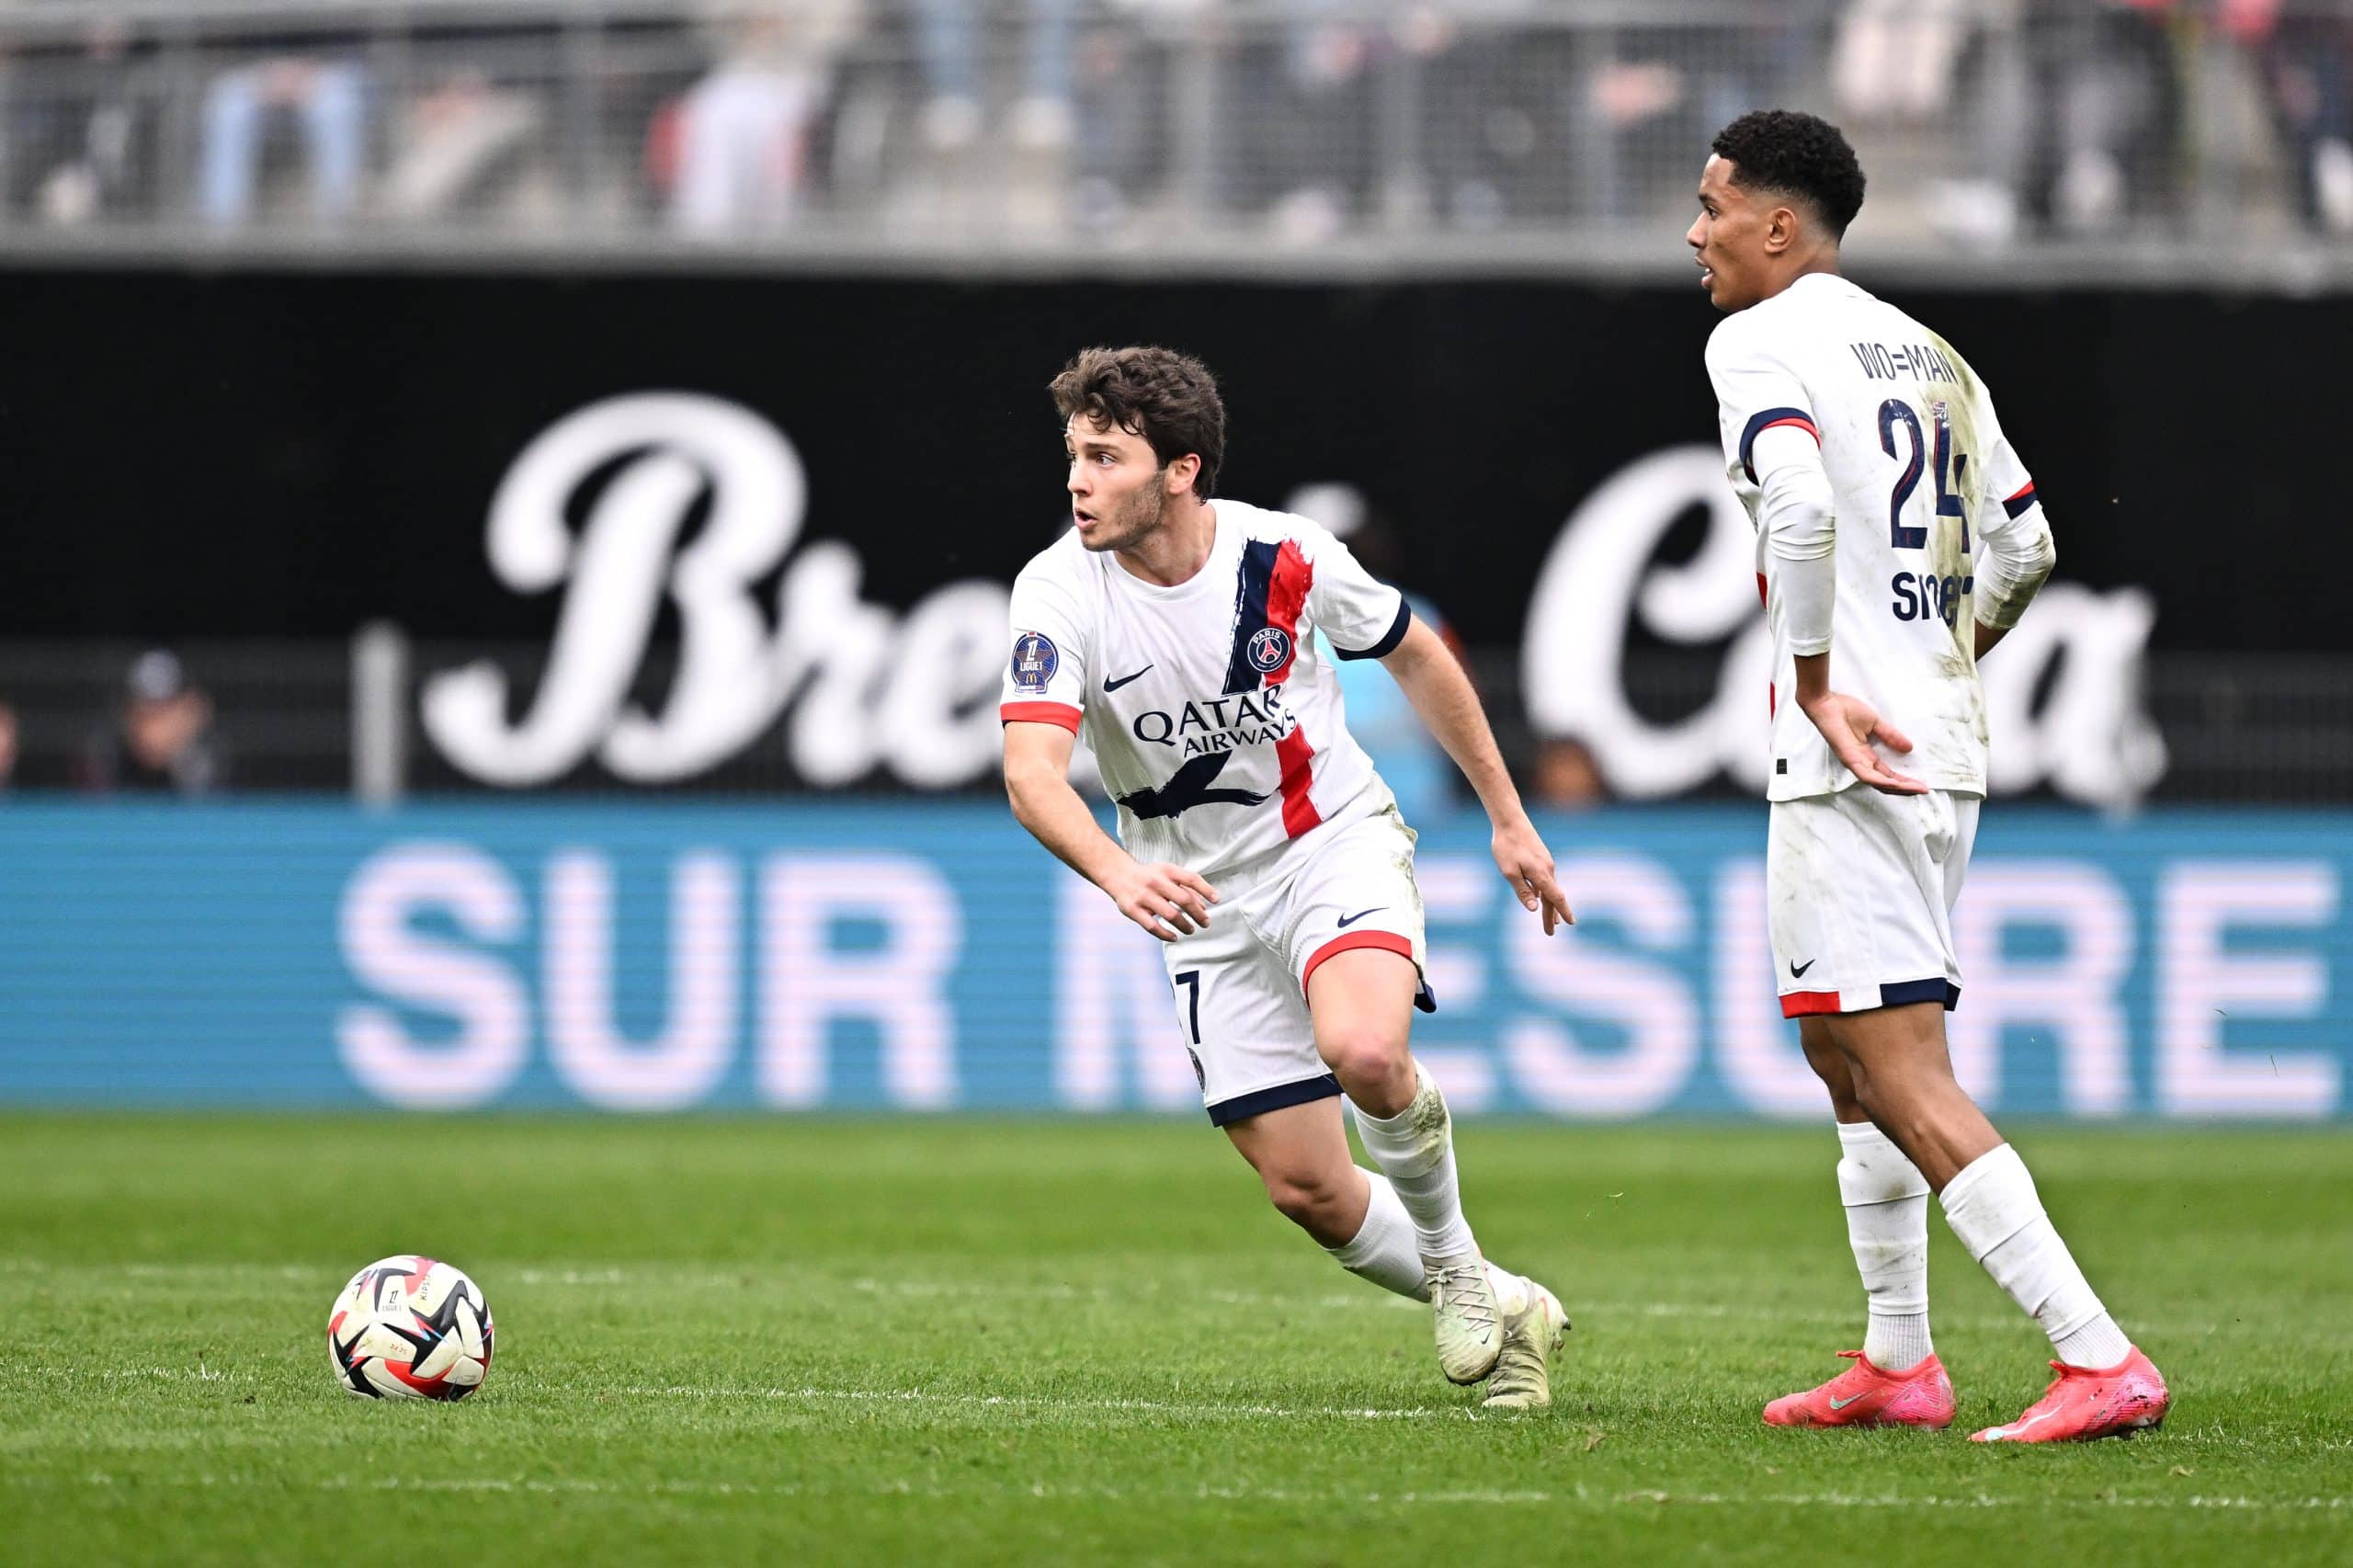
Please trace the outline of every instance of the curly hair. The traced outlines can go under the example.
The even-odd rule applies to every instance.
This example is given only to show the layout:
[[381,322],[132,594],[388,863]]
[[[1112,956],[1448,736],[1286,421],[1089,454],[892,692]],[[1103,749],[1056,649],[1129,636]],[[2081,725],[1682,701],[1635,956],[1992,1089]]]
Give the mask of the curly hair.
[[1193,491],[1201,499],[1212,498],[1225,445],[1225,414],[1213,374],[1199,360],[1171,349],[1155,347],[1093,347],[1081,350],[1050,384],[1049,392],[1064,421],[1080,415],[1145,438],[1162,467],[1189,453],[1200,460]]
[[1853,149],[1837,128],[1813,115],[1788,110],[1761,110],[1745,114],[1724,128],[1714,139],[1711,150],[1733,165],[1733,182],[1748,190],[1765,190],[1801,199],[1828,225],[1834,238],[1841,238],[1863,203],[1866,179]]

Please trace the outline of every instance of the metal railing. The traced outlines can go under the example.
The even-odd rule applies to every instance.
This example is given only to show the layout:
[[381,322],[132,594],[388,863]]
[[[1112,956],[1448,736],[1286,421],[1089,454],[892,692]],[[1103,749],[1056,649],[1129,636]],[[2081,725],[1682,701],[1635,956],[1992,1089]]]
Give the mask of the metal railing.
[[[177,645],[188,685],[209,706],[219,790],[350,792],[368,799],[488,790],[435,749],[417,721],[419,686],[433,675],[488,656],[523,692],[534,691],[547,663],[544,645],[417,644],[376,628],[347,643],[317,640],[199,640]],[[2148,798],[2156,803],[2341,804],[2353,800],[2353,656],[2150,651],[2143,665],[2146,709],[2163,738],[2165,767]],[[134,643],[90,640],[0,641],[0,741],[14,731],[13,767],[0,764],[0,789],[105,789],[107,756],[119,748],[128,699],[125,679],[142,650]],[[590,761],[538,792],[755,794],[803,790],[779,725],[710,772],[659,789],[626,784]],[[1722,671],[1711,658],[1658,651],[1627,665],[1628,695],[1643,710],[1664,717],[1701,711],[1713,700]],[[1520,703],[1517,653],[1489,649],[1472,661],[1507,760],[1524,781],[1537,778],[1545,741],[1530,726]],[[656,704],[674,670],[658,652],[642,671],[642,694]],[[903,789],[880,771],[852,786],[868,790]],[[1729,799],[1744,792],[1720,778],[1698,793]],[[963,787],[994,791],[995,776],[985,770]]]
[[2353,0],[1456,0],[1456,4],[1142,0],[26,0],[0,9],[0,252],[22,256],[806,266],[1107,272],[1672,271],[1697,170],[1712,131],[1745,108],[1785,103],[1833,116],[1855,136],[1873,184],[1855,246],[1890,267],[2011,283],[2079,278],[2353,287]]

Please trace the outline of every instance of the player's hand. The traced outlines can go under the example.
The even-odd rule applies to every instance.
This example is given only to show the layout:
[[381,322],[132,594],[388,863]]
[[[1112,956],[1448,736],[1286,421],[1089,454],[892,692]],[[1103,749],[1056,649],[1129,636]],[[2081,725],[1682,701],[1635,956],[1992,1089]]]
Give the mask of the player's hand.
[[1872,749],[1874,742],[1903,755],[1914,749],[1910,739],[1878,716],[1874,710],[1858,697],[1828,690],[1812,701],[1800,706],[1831,746],[1838,760],[1863,782],[1890,794],[1920,794],[1927,792],[1928,786],[1885,765]]
[[1103,884],[1103,891],[1112,899],[1121,914],[1160,939],[1167,943],[1210,926],[1209,907],[1220,897],[1206,881],[1185,868],[1165,863],[1144,864],[1131,861]]
[[1522,814],[1517,820],[1496,825],[1491,845],[1495,862],[1524,907],[1534,913],[1540,910],[1545,935],[1552,935],[1559,926],[1574,924],[1574,915],[1555,878],[1553,858],[1528,819]]

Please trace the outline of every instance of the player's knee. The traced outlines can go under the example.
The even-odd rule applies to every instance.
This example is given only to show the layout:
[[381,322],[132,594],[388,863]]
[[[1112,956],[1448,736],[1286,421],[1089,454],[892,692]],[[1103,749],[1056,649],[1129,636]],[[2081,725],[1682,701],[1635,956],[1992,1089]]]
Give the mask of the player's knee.
[[1415,1082],[1410,1051],[1404,1040],[1391,1038],[1385,1031],[1348,1032],[1331,1041],[1324,1053],[1326,1061],[1349,1094],[1358,1103],[1411,1097]]

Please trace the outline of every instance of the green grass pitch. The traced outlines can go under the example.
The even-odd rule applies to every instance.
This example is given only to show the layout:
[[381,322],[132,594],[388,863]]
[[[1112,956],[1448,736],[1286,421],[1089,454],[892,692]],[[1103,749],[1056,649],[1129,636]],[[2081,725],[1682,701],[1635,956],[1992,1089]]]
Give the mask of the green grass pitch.
[[[1196,1122],[288,1119],[8,1115],[0,1136],[0,1561],[610,1561],[1475,1562],[1614,1559],[2342,1562],[2353,1558],[2353,1142],[2343,1132],[2021,1128],[2018,1141],[2096,1285],[2176,1387],[2166,1429],[2130,1443],[1985,1451],[1962,1438],[2040,1393],[2048,1347],[1932,1221],[1937,1338],[1961,1397],[1949,1434],[1766,1432],[1756,1416],[1767,1397],[1830,1374],[1860,1332],[1826,1129],[1463,1127],[1457,1133],[1471,1214],[1493,1256],[1553,1283],[1574,1319],[1549,1414],[1487,1417],[1438,1376],[1422,1312],[1342,1274],[1270,1210],[1222,1139]],[[378,1256],[417,1249],[453,1260],[483,1284],[498,1324],[498,1356],[483,1392],[454,1406],[359,1402],[338,1391],[323,1348],[326,1308],[348,1273]]]

